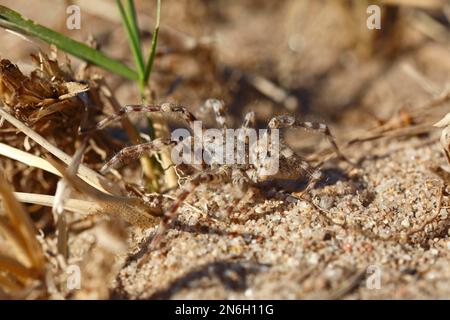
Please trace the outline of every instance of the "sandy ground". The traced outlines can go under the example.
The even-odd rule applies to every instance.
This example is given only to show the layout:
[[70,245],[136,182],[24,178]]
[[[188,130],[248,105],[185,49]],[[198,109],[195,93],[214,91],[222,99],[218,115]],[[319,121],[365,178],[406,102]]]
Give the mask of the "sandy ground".
[[[196,194],[196,199],[189,202],[202,209],[202,214],[185,207],[175,228],[170,231],[162,249],[150,253],[148,262],[137,268],[137,263],[145,250],[145,244],[133,250],[117,279],[114,291],[118,298],[199,299],[296,299],[327,298],[362,299],[448,298],[450,293],[450,240],[448,232],[448,210],[442,208],[434,221],[410,236],[402,236],[419,227],[436,213],[443,181],[429,169],[444,161],[435,139],[412,138],[401,142],[377,142],[378,152],[364,159],[360,168],[351,170],[350,174],[345,174],[335,166],[329,169],[325,181],[311,193],[311,201],[324,210],[318,211],[308,200],[294,203],[278,200],[252,199],[246,210],[235,211],[227,222],[210,219],[219,211],[205,208],[225,208],[230,201],[230,186],[225,186],[219,190],[205,190]],[[375,144],[369,143],[361,150],[353,152],[351,157],[358,157],[373,149]],[[380,283],[373,279],[373,274],[380,275]]]

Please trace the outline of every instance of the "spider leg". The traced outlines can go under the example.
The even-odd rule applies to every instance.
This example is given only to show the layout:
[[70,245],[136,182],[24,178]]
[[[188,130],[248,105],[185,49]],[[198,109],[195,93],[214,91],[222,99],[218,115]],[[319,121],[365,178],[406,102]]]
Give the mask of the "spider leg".
[[279,129],[292,127],[295,128],[301,128],[323,134],[327,137],[331,144],[335,152],[339,157],[353,166],[356,165],[346,157],[340,150],[334,136],[331,132],[329,128],[326,124],[314,122],[304,121],[300,121],[293,116],[283,115],[274,117],[270,120],[268,125],[269,129]]
[[[246,113],[244,119],[244,120],[240,128],[241,132],[237,135],[238,143],[239,144],[243,145],[244,149],[244,155],[246,163],[249,163],[250,149],[250,145],[249,147],[250,141],[250,129],[254,127],[255,125],[255,114],[253,111],[249,111],[251,112]],[[245,150],[249,150],[246,153]],[[239,150],[235,150],[236,152]]]
[[284,150],[289,150],[289,152],[292,152],[290,156],[292,165],[299,167],[297,168],[293,168],[292,172],[301,172],[305,173],[308,177],[308,181],[306,187],[301,191],[300,195],[308,193],[314,186],[323,176],[321,169],[321,165],[315,166],[312,165],[301,156],[296,153],[290,148],[288,146],[284,146]]
[[141,113],[153,113],[157,112],[166,113],[175,113],[180,115],[188,124],[191,129],[194,130],[194,123],[197,119],[191,112],[184,107],[170,103],[166,103],[159,105],[128,105],[122,108],[116,112],[97,123],[97,125],[93,128],[85,130],[89,132],[91,131],[100,130],[104,128],[110,124],[120,119],[125,115],[132,112]]
[[124,148],[120,151],[107,162],[101,169],[101,173],[105,173],[109,170],[125,164],[132,160],[136,159],[140,157],[145,153],[153,154],[158,152],[166,147],[173,146],[177,144],[177,142],[166,139],[159,138],[149,142],[130,146]]
[[257,165],[250,174],[253,178],[253,180],[262,183],[273,181],[296,181],[302,178],[307,178],[307,186],[303,189],[302,194],[310,191],[311,189],[323,176],[320,163],[318,166],[312,164],[294,151],[288,146],[283,143],[279,152],[278,163],[278,169],[274,174],[266,175],[259,169],[267,166],[264,162],[256,164]]
[[208,99],[201,108],[199,112],[206,113],[212,111],[214,114],[216,124],[222,129],[225,130],[227,127],[225,112],[225,107],[223,102],[217,99]]
[[255,112],[253,111],[249,111],[251,112],[246,113],[244,117],[244,120],[241,126],[241,128],[251,128],[255,126],[256,121],[255,116]]
[[237,195],[230,206],[226,209],[226,215],[229,216],[233,210],[238,210],[242,201],[250,186],[254,185],[252,181],[248,176],[246,172],[245,167],[237,169],[233,169],[231,173],[231,181],[232,185],[236,186],[238,190],[237,191]]
[[[198,134],[198,128],[203,132],[203,129],[200,125],[200,129],[196,123],[197,119],[191,112],[184,107],[170,103],[165,103],[160,105],[128,105],[120,109],[120,110],[97,123],[95,127],[90,129],[84,130],[84,133],[90,133],[91,131],[100,130],[122,117],[126,114],[132,112],[155,113],[153,112],[168,113],[174,113],[180,115],[188,124],[194,135]],[[150,142],[128,147],[122,150],[105,165],[101,170],[105,172],[109,168],[119,164],[124,163],[128,159],[136,159],[146,152],[157,152],[166,146],[173,146],[177,143],[164,139],[156,139]],[[202,163],[200,167],[204,168],[204,163]]]
[[301,197],[304,195],[302,194],[307,194],[322,177],[323,175],[320,167],[316,167],[310,175],[310,179],[308,181],[307,185],[304,190],[301,191],[299,195]]
[[240,196],[247,191],[249,186],[253,185],[253,184],[252,180],[248,177],[246,170],[245,169],[247,168],[240,168],[238,169],[233,169],[231,173],[231,180],[232,184],[236,186],[241,194]]
[[304,159],[303,157],[296,153],[290,148],[286,146],[284,146],[285,149],[289,149],[292,153],[292,157],[294,158],[295,163],[297,163],[301,170],[306,173],[309,177],[310,178],[307,187],[305,188],[305,192],[309,190],[314,184],[322,178],[322,173],[320,165],[318,166],[314,166]]

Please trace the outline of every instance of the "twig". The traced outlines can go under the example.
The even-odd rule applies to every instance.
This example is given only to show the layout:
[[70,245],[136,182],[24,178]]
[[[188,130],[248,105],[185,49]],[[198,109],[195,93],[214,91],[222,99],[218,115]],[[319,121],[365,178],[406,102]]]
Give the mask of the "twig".
[[[94,214],[101,211],[101,206],[94,202],[70,198],[65,200],[64,206],[64,210],[73,212],[84,215],[89,215]],[[31,193],[15,192],[14,194],[19,201],[25,203],[35,204],[50,207],[52,207],[54,200],[54,196],[48,195]]]

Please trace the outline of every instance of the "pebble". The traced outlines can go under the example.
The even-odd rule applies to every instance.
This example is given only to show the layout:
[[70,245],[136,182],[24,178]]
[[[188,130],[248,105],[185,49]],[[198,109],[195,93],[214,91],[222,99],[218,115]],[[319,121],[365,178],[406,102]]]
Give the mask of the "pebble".
[[321,208],[328,210],[332,208],[335,200],[330,196],[325,195],[327,196],[322,196],[319,203]]
[[410,227],[410,223],[408,218],[406,218],[402,220],[401,225],[406,228]]

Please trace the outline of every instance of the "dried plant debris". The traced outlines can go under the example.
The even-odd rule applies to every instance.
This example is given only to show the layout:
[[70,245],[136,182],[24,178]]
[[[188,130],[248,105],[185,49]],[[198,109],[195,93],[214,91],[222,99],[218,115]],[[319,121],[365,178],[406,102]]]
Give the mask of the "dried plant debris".
[[[28,75],[24,75],[17,66],[5,59],[1,60],[0,67],[0,99],[2,112],[9,112],[1,117],[3,124],[0,131],[1,154],[8,158],[0,157],[0,165],[15,188],[23,192],[39,194],[53,194],[58,180],[53,173],[57,173],[54,168],[50,170],[51,174],[46,173],[50,167],[42,157],[46,152],[56,153],[66,161],[71,158],[66,154],[73,154],[81,145],[83,138],[78,133],[81,126],[88,125],[89,120],[104,108],[98,83],[100,78],[95,76],[77,81],[68,63],[62,64],[56,60],[57,52],[53,50],[50,56],[43,53],[33,54],[31,59],[38,67]],[[123,145],[119,141],[107,135],[100,134],[89,138],[84,160],[87,164],[101,166],[108,149]],[[45,225],[45,230],[54,228],[51,223],[52,217],[50,210],[44,207],[33,206],[35,213],[33,217]],[[82,165],[80,172],[84,172],[88,176],[93,176],[93,170]],[[9,121],[5,121],[11,113],[14,117]],[[98,174],[94,180],[102,179]],[[96,181],[97,186],[102,184]]]
[[125,225],[118,220],[103,221],[99,223],[80,238],[81,245],[75,247],[71,244],[72,251],[69,258],[65,259],[58,250],[58,246],[54,238],[38,235],[28,214],[16,199],[7,181],[0,175],[1,212],[0,217],[0,292],[9,298],[52,298],[105,299],[110,297],[110,286],[121,265],[119,256],[125,254],[127,246]]
[[[139,199],[128,201],[115,183],[107,180],[81,162],[80,156],[84,155],[84,162],[101,165],[101,148],[109,148],[108,142],[113,140],[106,136],[81,137],[78,133],[88,112],[94,114],[103,107],[100,97],[97,79],[84,79],[83,83],[75,81],[70,67],[60,66],[57,61],[43,54],[31,56],[39,67],[28,76],[22,74],[18,67],[7,60],[1,60],[0,98],[2,102],[1,155],[1,169],[21,192],[15,194],[22,202],[32,204],[33,217],[39,219],[35,222],[31,221],[28,213],[21,208],[10,189],[10,184],[2,180],[2,212],[12,214],[11,222],[4,218],[1,222],[2,236],[1,240],[2,254],[0,272],[2,280],[2,294],[7,297],[46,298],[109,298],[109,286],[121,264],[113,263],[117,255],[126,249],[125,228],[121,222],[109,222],[104,218],[94,227],[90,249],[80,253],[72,245],[71,230],[72,222],[91,215],[106,216],[101,213],[128,217],[125,213],[136,216],[139,211],[133,202],[141,203]],[[70,193],[63,192],[54,197],[47,195],[55,192],[57,176],[65,176],[66,168],[57,163],[52,163],[44,158],[44,154],[51,153],[69,165],[72,161],[70,156],[77,147],[79,151],[72,164],[73,169],[68,171],[68,175],[78,174],[88,182],[76,184],[81,192],[87,191],[94,201],[75,200]],[[73,270],[84,272],[83,289],[75,294],[70,285],[71,279],[70,275]],[[56,202],[59,213],[67,210],[72,213],[68,216],[60,214],[55,233],[49,208]],[[33,224],[45,229],[48,234],[36,236]],[[15,212],[23,212],[20,217],[26,222],[13,220]],[[117,191],[120,195],[115,198],[108,193]],[[145,207],[142,220],[150,209]],[[38,262],[33,254],[43,256]],[[13,243],[6,247],[3,240]],[[104,270],[101,277],[97,273],[100,269]],[[98,194],[104,196],[98,201]],[[132,221],[139,221],[139,215]],[[84,147],[78,147],[83,141]],[[27,248],[34,245],[33,250]]]
[[[76,81],[74,73],[68,65],[58,63],[55,51],[51,58],[42,53],[31,55],[33,62],[37,65],[37,69],[31,72],[29,76],[23,74],[16,65],[5,59],[0,61],[0,100],[11,112],[15,117],[31,127],[58,147],[67,152],[73,153],[77,146],[82,141],[78,133],[82,125],[88,126],[87,120],[101,111],[104,106],[100,94],[99,78],[94,75],[81,81]],[[111,139],[105,136],[100,139],[92,138],[96,145],[102,147],[108,144]],[[8,135],[7,127],[1,140],[12,139]],[[24,143],[21,139],[17,138],[16,147]],[[85,160],[92,161],[92,154]]]
[[[73,98],[79,93],[88,90],[88,85],[70,81],[69,74],[63,73],[56,62],[48,59],[50,58],[40,53],[38,62],[40,63],[41,68],[31,73],[30,76],[25,76],[16,65],[12,64],[9,60],[4,59],[0,61],[0,96],[3,103],[8,107],[12,108],[16,117],[29,123],[35,123],[41,119],[54,113],[81,106],[80,102]],[[72,115],[80,114],[79,110],[75,110]],[[33,56],[34,60],[39,57]]]
[[0,286],[5,293],[12,297],[25,297],[31,294],[33,288],[40,292],[43,288],[46,272],[46,263],[43,250],[37,238],[37,234],[32,222],[27,213],[15,197],[9,184],[1,174],[0,177],[0,193],[2,200],[2,209],[0,217],[0,232],[1,236],[0,241]]

